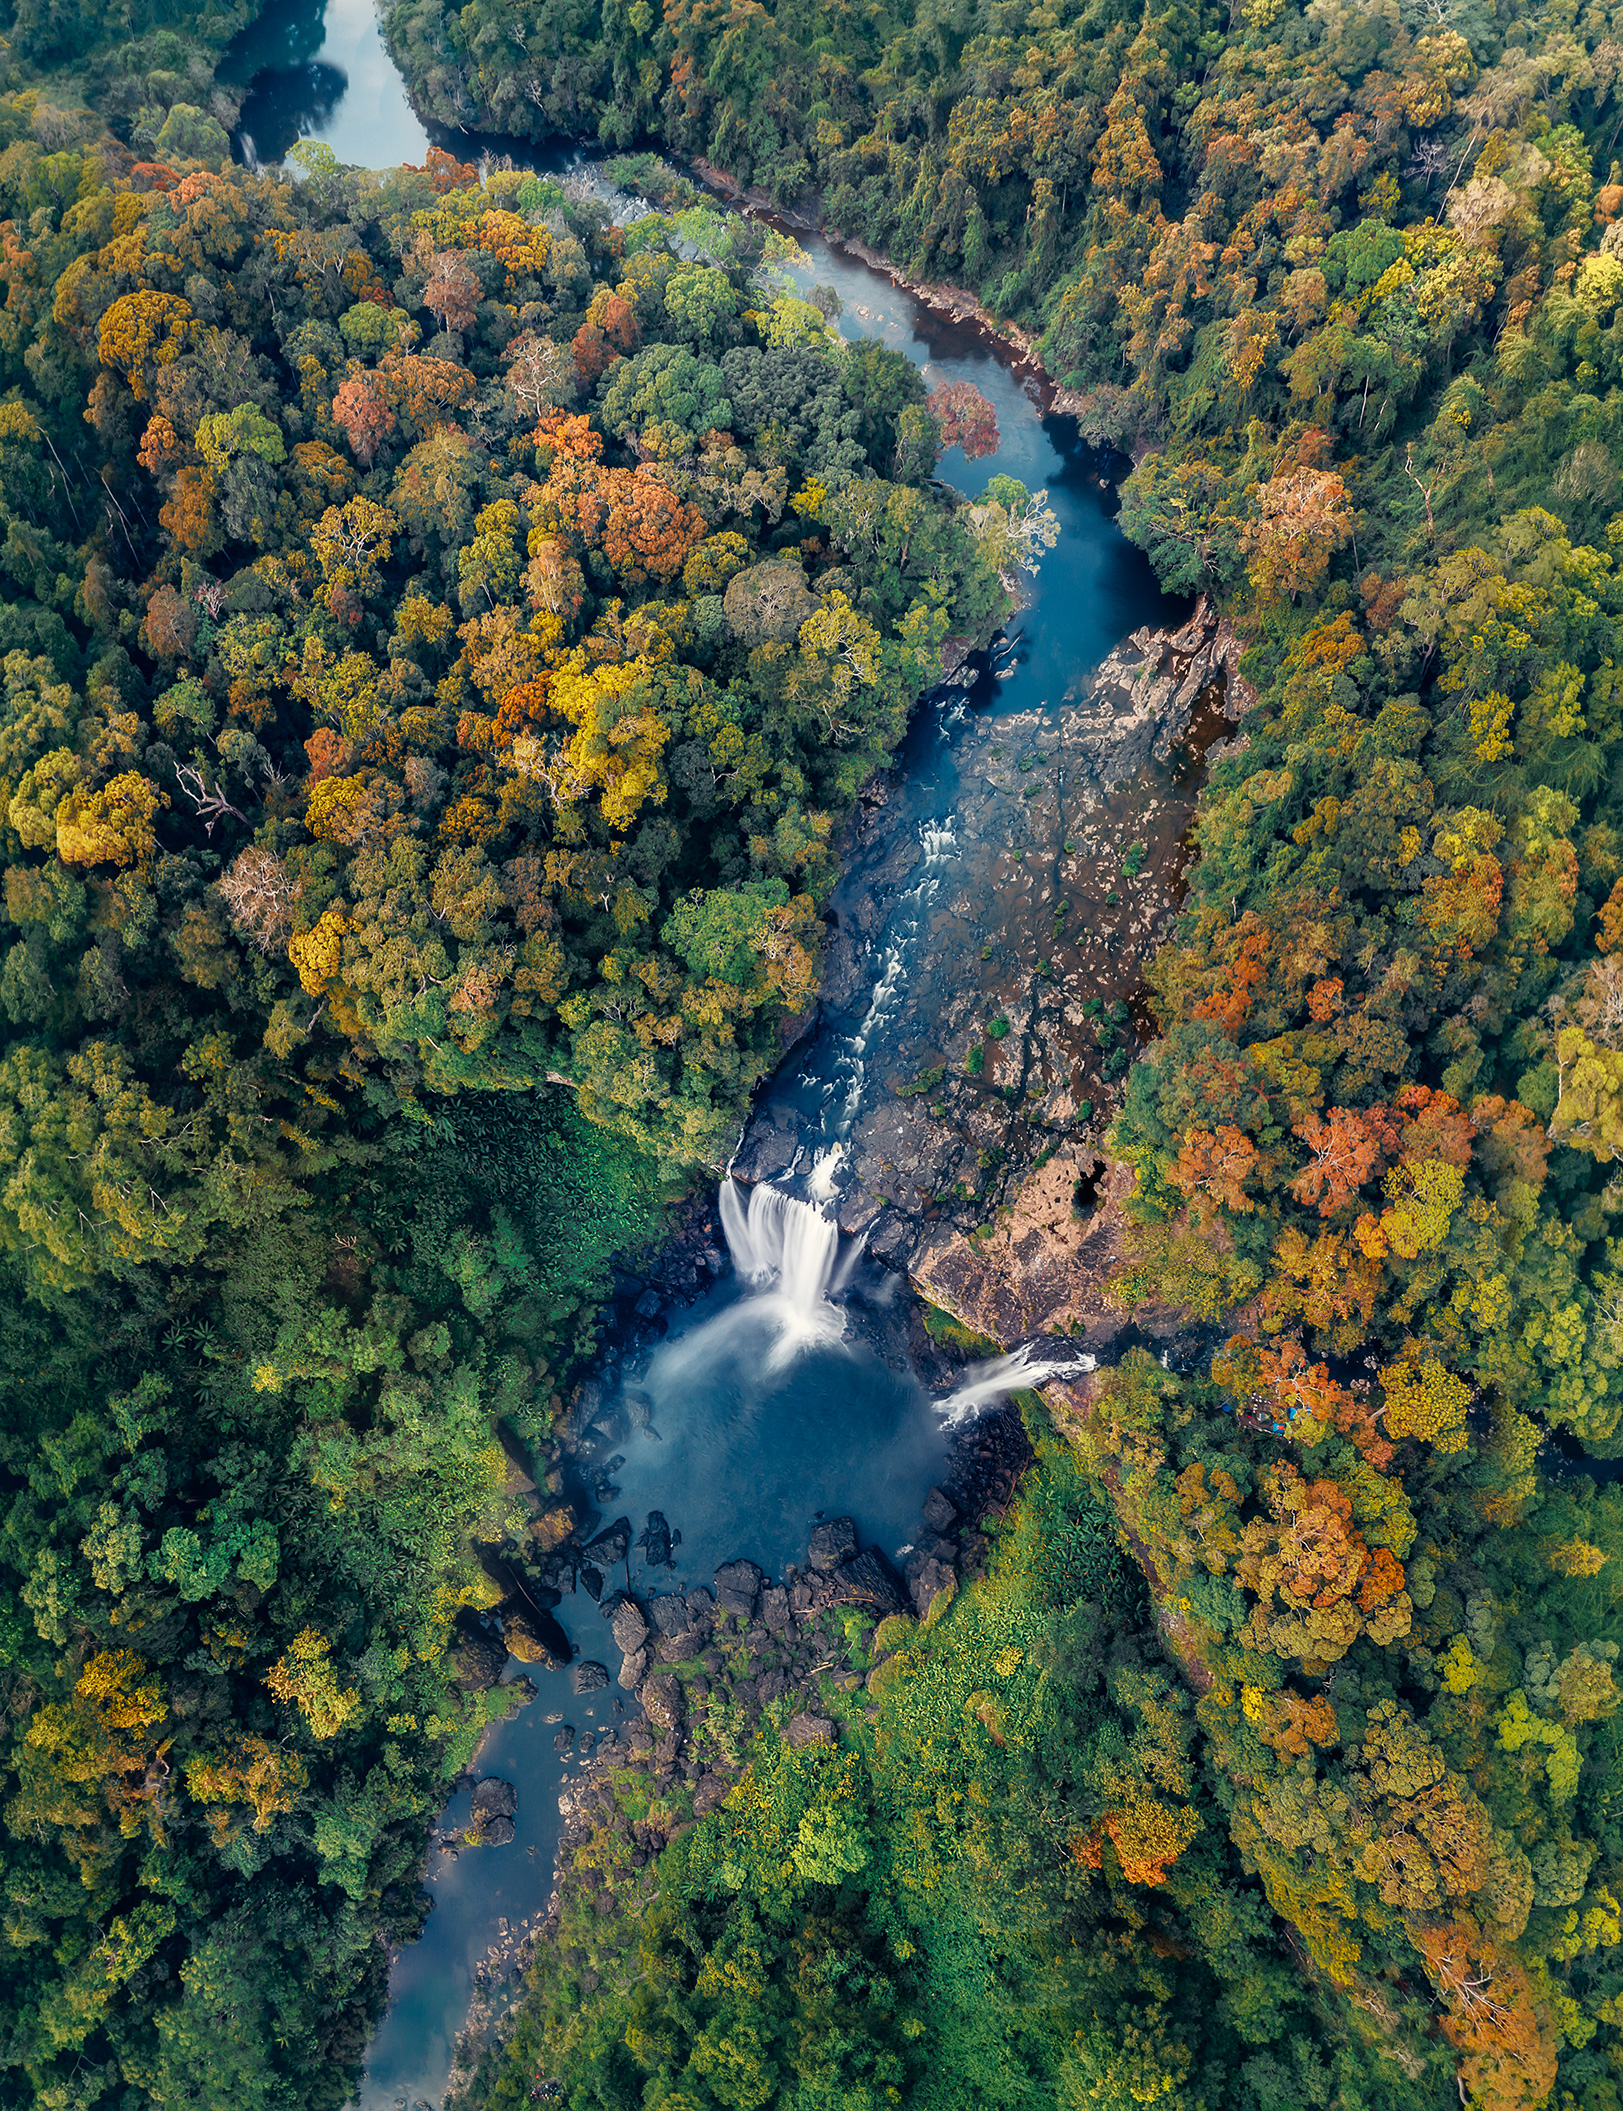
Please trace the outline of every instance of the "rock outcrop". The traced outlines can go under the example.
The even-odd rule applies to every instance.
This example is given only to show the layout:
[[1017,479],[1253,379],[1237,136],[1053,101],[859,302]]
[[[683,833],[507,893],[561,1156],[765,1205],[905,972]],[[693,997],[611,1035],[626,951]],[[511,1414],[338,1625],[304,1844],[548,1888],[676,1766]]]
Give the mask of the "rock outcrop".
[[858,1547],[854,1523],[848,1516],[833,1520],[819,1522],[810,1533],[808,1556],[812,1568],[820,1572],[831,1571],[854,1556]]
[[734,1614],[746,1620],[754,1618],[765,1579],[761,1570],[753,1562],[738,1560],[723,1565],[715,1571],[715,1604],[721,1612]]
[[517,1789],[513,1783],[498,1777],[490,1777],[480,1782],[474,1790],[470,1824],[464,1836],[466,1844],[498,1846],[511,1844],[516,1835],[515,1820],[518,1804]]
[[[1182,626],[1138,632],[1083,678],[1059,708],[969,720],[953,738],[957,771],[951,825],[927,825],[882,782],[869,788],[841,847],[846,876],[836,894],[816,1027],[846,1037],[862,1065],[861,1103],[845,1144],[837,1201],[841,1227],[980,1332],[1005,1343],[1057,1328],[1107,1342],[1119,1328],[1099,1293],[1118,1258],[1121,1182],[1108,1176],[1101,1142],[1126,1069],[1143,1044],[1142,978],[1175,913],[1185,840],[1207,745],[1255,700],[1239,673],[1240,643],[1204,600]],[[733,1163],[741,1179],[779,1179],[805,1154],[800,1104],[767,1090]]]
[[483,1691],[498,1684],[507,1665],[509,1652],[499,1631],[490,1627],[476,1614],[464,1612],[457,1616],[450,1653],[455,1681],[467,1691]]
[[[951,1226],[924,1241],[911,1272],[919,1294],[992,1342],[1012,1344],[1037,1334],[1062,1333],[1072,1337],[1080,1350],[1099,1353],[1125,1330],[1124,1318],[1105,1303],[1104,1286],[1121,1261],[1122,1206],[1131,1188],[1131,1170],[1124,1165],[1100,1171],[1098,1197],[1079,1207],[1078,1189],[1092,1184],[1099,1161],[1091,1145],[1061,1146],[1044,1165],[1030,1173],[992,1223],[968,1233]],[[1139,1324],[1154,1332],[1157,1315],[1140,1315]]]
[[633,1654],[644,1647],[650,1632],[649,1622],[637,1602],[622,1593],[612,1605],[603,1609],[609,1613],[611,1631],[617,1648],[627,1655]]
[[1072,708],[1070,737],[1106,789],[1127,783],[1153,760],[1165,763],[1189,733],[1192,717],[1202,696],[1221,696],[1224,715],[1236,719],[1255,701],[1255,693],[1238,675],[1240,648],[1232,630],[1203,595],[1186,623],[1173,632],[1142,627],[1115,649],[1088,678]]
[[540,1612],[515,1612],[506,1612],[503,1621],[503,1638],[508,1652],[522,1663],[554,1669],[570,1662],[570,1645],[558,1624]]

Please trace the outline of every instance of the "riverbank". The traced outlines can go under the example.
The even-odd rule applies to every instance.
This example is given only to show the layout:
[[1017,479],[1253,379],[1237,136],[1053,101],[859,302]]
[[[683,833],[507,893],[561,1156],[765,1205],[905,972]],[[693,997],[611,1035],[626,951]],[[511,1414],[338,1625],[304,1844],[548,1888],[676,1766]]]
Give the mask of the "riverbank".
[[487,1954],[473,2007],[458,2040],[446,2107],[475,2102],[498,2068],[516,2020],[515,1995],[539,1960],[561,1952],[589,1997],[636,1944],[641,1921],[658,1891],[658,1858],[737,1789],[763,1734],[795,1751],[834,1751],[862,1734],[879,1714],[878,1697],[901,1649],[940,1619],[964,1583],[984,1571],[1033,1452],[1018,1408],[1003,1407],[957,1433],[938,1483],[931,1488],[901,1569],[861,1539],[849,1518],[822,1519],[808,1533],[805,1558],[776,1579],[746,1557],[720,1564],[709,1590],[604,1595],[600,1608],[608,1639],[623,1652],[619,1682],[639,1710],[582,1741],[565,1725],[557,1736],[578,1761],[560,1793],[559,1861],[545,1913],[502,1930]]
[[883,254],[827,223],[814,193],[802,207],[782,207],[758,186],[747,186],[703,157],[695,157],[686,165],[695,171],[709,190],[750,212],[765,217],[788,230],[819,236],[839,251],[857,259],[956,324],[971,323],[1002,347],[1014,367],[1031,369],[1039,376],[1045,392],[1041,407],[1044,413],[1070,411],[1079,400],[1058,387],[1044,365],[1037,340],[1014,324],[993,317],[970,290],[947,283],[915,280]]

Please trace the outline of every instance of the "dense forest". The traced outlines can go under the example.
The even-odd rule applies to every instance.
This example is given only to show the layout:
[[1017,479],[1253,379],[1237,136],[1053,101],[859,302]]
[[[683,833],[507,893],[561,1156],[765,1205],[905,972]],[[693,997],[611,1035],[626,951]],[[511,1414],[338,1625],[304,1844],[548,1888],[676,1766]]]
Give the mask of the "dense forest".
[[378,180],[313,162],[304,185],[23,139],[0,154],[5,878],[0,970],[0,1261],[5,1297],[0,1596],[6,1970],[0,1977],[5,2100],[64,2106],[341,2104],[380,2003],[389,1942],[416,1932],[423,1834],[488,1719],[522,1690],[494,1687],[467,1622],[503,1595],[487,1559],[528,1528],[524,1476],[592,1333],[610,1254],[635,1249],[692,1167],[712,1159],[812,988],[837,824],[899,734],[948,634],[984,642],[1003,615],[1027,497],[1016,484],[970,509],[930,482],[942,425],[901,355],[837,344],[819,307],[782,292],[760,232],[701,212],[623,233],[534,176],[480,182],[448,157]]
[[[1603,1460],[1623,1449],[1618,1153],[1623,1066],[1619,510],[1620,48],[1606,16],[1256,0],[1232,17],[1090,6],[845,12],[462,9],[402,0],[390,30],[430,105],[539,135],[592,128],[618,146],[649,135],[885,251],[916,277],[957,281],[1039,341],[1087,434],[1134,448],[1121,517],[1170,587],[1216,593],[1246,636],[1258,702],[1203,797],[1189,905],[1151,979],[1163,1037],[1131,1074],[1111,1141],[1137,1173],[1122,1302],[1185,1310],[1227,1342],[1197,1381],[1129,1363],[1059,1421],[1141,1565],[1192,1708],[1151,1722],[1128,1641],[1082,1667],[1062,1647],[1076,1603],[1045,1611],[1031,1712],[970,1698],[953,1734],[958,1780],[899,1788],[887,1737],[907,1748],[907,1692],[942,1678],[955,1626],[904,1647],[875,1725],[872,1852],[839,1894],[853,1929],[903,1924],[885,1959],[943,2102],[953,2102],[947,2017],[974,1992],[1025,2045],[1020,2083],[981,2084],[986,2100],[1024,2102],[1615,2104],[1619,2078],[1616,1493],[1583,1474],[1552,1477],[1556,1441]],[[692,1846],[638,1952],[614,1969],[563,1954],[538,1973],[536,2040],[591,2101],[819,2101],[815,2083],[716,2083],[731,1949],[762,1940],[788,2004],[799,1902],[768,1871],[733,1891],[705,1860]],[[930,1838],[981,1948],[908,1908],[919,1842]],[[1100,1915],[1160,1996],[1076,1986],[1062,1967],[1101,1955]],[[592,2065],[570,2005],[584,1969],[605,1983],[587,2004],[630,2057]],[[1037,1885],[1007,1843],[986,1855],[977,1798],[1050,1857]],[[670,2022],[647,2024],[648,1987],[668,1985]],[[1086,1766],[1112,1740],[1133,1771]],[[1279,1994],[1284,1959],[1312,2017]]]
[[[1132,448],[1121,519],[1171,588],[1213,593],[1244,636],[1257,700],[1203,793],[1187,906],[1151,977],[1160,1037],[1128,1075],[1110,1135],[1135,1177],[1120,1305],[1186,1313],[1216,1344],[1192,1376],[1142,1356],[1027,1411],[1039,1457],[986,1570],[938,1619],[879,1635],[834,1751],[759,1737],[739,1787],[660,1857],[649,1900],[612,1864],[538,1959],[518,2024],[469,2095],[669,2111],[929,2105],[1614,2111],[1623,2097],[1623,1618],[1623,1184],[1623,167],[1623,43],[1603,10],[1265,0],[1218,12],[929,1],[887,10],[399,0],[389,32],[428,110],[448,121],[702,157],[1031,331],[1089,438]],[[4,2089],[20,2104],[340,2105],[381,1999],[386,1942],[414,1932],[425,1824],[507,1690],[481,1683],[468,1620],[499,1595],[487,1561],[523,1529],[522,1475],[590,1343],[605,1271],[725,1140],[809,1000],[840,823],[955,639],[991,636],[1031,531],[1019,485],[964,507],[930,479],[952,407],[774,280],[775,239],[637,163],[663,211],[622,230],[538,176],[429,165],[372,177],[307,150],[300,185],[232,172],[214,63],[237,19],[14,9],[0,118],[0,461],[5,849],[0,1137],[6,1411],[0,1431]]]

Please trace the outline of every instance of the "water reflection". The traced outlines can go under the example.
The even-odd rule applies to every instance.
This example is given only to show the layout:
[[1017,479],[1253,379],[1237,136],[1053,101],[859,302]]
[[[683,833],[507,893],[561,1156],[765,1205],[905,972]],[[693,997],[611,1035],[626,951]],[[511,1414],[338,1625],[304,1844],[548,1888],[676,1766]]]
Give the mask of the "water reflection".
[[[440,2101],[453,2063],[455,2039],[469,2008],[488,1949],[501,1938],[504,1919],[512,1940],[528,1918],[545,1913],[558,1841],[557,1793],[570,1766],[551,1749],[556,1724],[563,1718],[581,1729],[601,1729],[622,1712],[607,1692],[575,1698],[568,1673],[529,1668],[538,1696],[495,1729],[480,1755],[477,1773],[513,1781],[519,1789],[515,1841],[504,1847],[433,1848],[428,1855],[427,1888],[434,1904],[425,1937],[395,1953],[390,1970],[390,2010],[371,2047],[359,2096],[360,2111],[398,2111],[401,2105]],[[438,1820],[443,1841],[469,1824],[471,1793],[462,1791]]]
[[[896,1355],[881,1309],[862,1309],[894,1288],[894,1279],[857,1272],[847,1340],[802,1334],[786,1356],[783,1310],[794,1298],[776,1287],[748,1294],[735,1281],[700,1301],[621,1399],[612,1495],[598,1500],[638,1522],[656,1508],[683,1534],[670,1570],[632,1573],[636,1592],[709,1587],[716,1566],[735,1557],[754,1559],[775,1576],[791,1561],[804,1565],[809,1527],[822,1513],[852,1515],[862,1540],[894,1555],[917,1531],[922,1498],[946,1465],[946,1441],[939,1412],[900,1355],[894,1367],[879,1350]],[[834,1327],[846,1323],[838,1307],[826,1306]]]
[[330,145],[340,163],[376,168],[423,162],[430,138],[407,98],[404,83],[384,45],[373,0],[273,0],[252,26],[233,42],[220,71],[230,84],[250,84],[238,122],[237,152],[250,167],[276,163],[302,138]]

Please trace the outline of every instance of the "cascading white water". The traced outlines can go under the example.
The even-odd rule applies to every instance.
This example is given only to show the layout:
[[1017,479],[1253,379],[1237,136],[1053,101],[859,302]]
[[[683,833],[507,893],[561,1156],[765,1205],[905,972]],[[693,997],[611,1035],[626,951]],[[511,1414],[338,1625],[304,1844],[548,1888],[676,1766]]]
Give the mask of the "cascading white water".
[[831,1068],[844,1089],[831,1082],[825,1097],[829,1103],[839,1100],[836,1111],[825,1114],[825,1134],[831,1126],[837,1138],[849,1133],[859,1114],[868,1082],[867,1060],[874,1041],[888,1024],[908,979],[908,958],[923,930],[925,916],[939,893],[943,867],[960,855],[953,814],[943,820],[925,819],[918,824],[918,841],[923,854],[918,881],[901,896],[891,918],[888,939],[866,1012],[856,1031],[847,1038]]
[[843,1142],[837,1142],[816,1153],[812,1169],[807,1180],[807,1192],[811,1201],[819,1205],[830,1202],[833,1198],[840,1167],[846,1155],[846,1148]]
[[978,1365],[970,1371],[961,1385],[938,1404],[938,1412],[949,1427],[967,1421],[993,1400],[1015,1390],[1032,1388],[1060,1376],[1073,1376],[1096,1369],[1096,1360],[1092,1355],[1058,1352],[1050,1356],[1036,1355],[1031,1344],[1024,1344],[1017,1350]]
[[[779,1369],[805,1346],[838,1344],[845,1336],[844,1314],[831,1300],[845,1291],[867,1238],[854,1239],[841,1255],[839,1226],[820,1209],[762,1181],[745,1193],[729,1174],[720,1183],[719,1213],[735,1269],[756,1293],[660,1352],[656,1362],[666,1380],[713,1357],[741,1349],[745,1334],[764,1327],[771,1337],[764,1368]],[[972,1368],[954,1391],[936,1404],[944,1425],[958,1426],[1007,1393],[1094,1370],[1097,1360],[1088,1354],[1058,1349],[1046,1355],[1030,1343]],[[818,1157],[810,1184],[816,1194],[825,1165],[832,1171],[840,1146]]]
[[735,1266],[743,1279],[759,1285],[777,1278],[780,1293],[799,1309],[811,1310],[826,1300],[838,1246],[838,1226],[821,1212],[762,1181],[751,1190],[747,1205],[740,1200],[738,1184],[729,1177],[722,1182],[719,1215]]
[[822,1211],[762,1181],[745,1195],[729,1174],[721,1183],[719,1207],[726,1240],[740,1278],[751,1286],[753,1294],[660,1350],[650,1370],[650,1384],[667,1384],[696,1376],[712,1363],[729,1356],[761,1357],[762,1369],[779,1370],[800,1351],[811,1346],[837,1347],[845,1336],[844,1314],[831,1300],[845,1286],[855,1254],[841,1257],[838,1225]]

